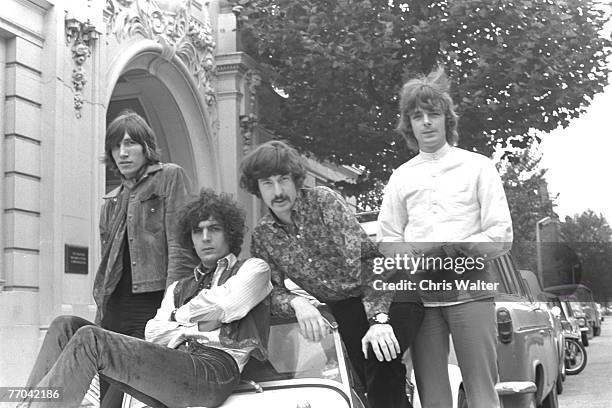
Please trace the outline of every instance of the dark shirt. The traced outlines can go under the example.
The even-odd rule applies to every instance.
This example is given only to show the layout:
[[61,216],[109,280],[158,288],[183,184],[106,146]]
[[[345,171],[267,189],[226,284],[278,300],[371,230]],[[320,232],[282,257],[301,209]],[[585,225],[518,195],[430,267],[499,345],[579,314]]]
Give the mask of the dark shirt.
[[157,310],[160,306],[165,291],[159,291],[140,293],[133,293],[132,288],[132,283],[130,255],[128,248],[127,239],[125,239],[124,244],[121,277],[117,285],[108,302],[107,308],[100,326],[109,330],[139,338],[144,339],[144,329],[148,320],[154,317]]
[[303,189],[299,191],[292,213],[293,226],[284,224],[271,213],[264,216],[253,231],[251,252],[253,256],[263,259],[270,265],[273,288],[271,297],[273,313],[283,315],[293,315],[294,311],[289,302],[295,297],[284,285],[285,278],[289,278],[321,302],[331,302],[356,297],[361,298],[368,316],[381,312],[387,312],[392,299],[392,294],[374,291],[372,281],[381,277],[372,273],[372,258],[382,257],[340,195],[326,187],[316,187],[311,189]]

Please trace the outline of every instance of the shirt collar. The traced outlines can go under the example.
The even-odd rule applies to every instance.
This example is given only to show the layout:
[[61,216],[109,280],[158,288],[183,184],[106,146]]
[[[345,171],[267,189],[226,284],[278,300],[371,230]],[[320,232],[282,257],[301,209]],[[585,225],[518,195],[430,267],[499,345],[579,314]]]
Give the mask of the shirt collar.
[[214,270],[205,268],[201,262],[197,267],[194,268],[194,277],[196,281],[199,281],[202,277],[211,272],[214,272],[221,267],[225,269],[233,267],[237,261],[237,257],[233,253],[229,253],[229,254],[222,258],[217,261],[217,266]]
[[[145,171],[140,177],[134,184],[134,186],[138,184],[143,180],[149,176],[149,175],[161,170],[162,168],[162,164],[158,162],[159,163],[155,163],[148,165]],[[124,185],[126,181],[126,180],[122,175],[121,179],[122,181],[122,185]]]
[[434,152],[425,152],[421,150],[419,153],[420,157],[425,160],[437,160],[441,158],[445,155],[451,150],[451,146],[447,143],[444,144],[444,145]]
[[[142,180],[149,175],[154,173],[162,169],[162,163],[156,163],[154,164],[148,165],[146,171],[141,177],[136,184],[138,184]],[[122,184],[108,193],[103,196],[103,199],[108,199],[118,197],[124,186],[124,182],[125,178],[121,177],[122,181]]]

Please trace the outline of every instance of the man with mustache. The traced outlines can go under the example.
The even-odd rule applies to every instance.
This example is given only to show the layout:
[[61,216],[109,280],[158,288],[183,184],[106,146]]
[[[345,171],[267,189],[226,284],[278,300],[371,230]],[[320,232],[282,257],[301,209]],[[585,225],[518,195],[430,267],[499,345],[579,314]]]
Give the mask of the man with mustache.
[[329,306],[339,326],[339,331],[356,374],[366,389],[369,403],[372,408],[410,407],[405,392],[405,368],[401,361],[401,354],[409,345],[422,317],[421,305],[413,303],[391,303],[392,295],[375,291],[373,287],[373,259],[381,256],[340,195],[326,187],[304,188],[303,183],[306,173],[297,151],[281,141],[271,141],[261,145],[244,158],[241,168],[241,186],[252,194],[262,199],[269,211],[258,223],[253,232],[251,254],[264,260],[270,265],[273,288],[271,300],[273,313],[296,316],[302,335],[313,341],[319,341],[326,332],[326,323],[318,309],[306,298],[289,291],[284,282],[288,278],[319,301]]

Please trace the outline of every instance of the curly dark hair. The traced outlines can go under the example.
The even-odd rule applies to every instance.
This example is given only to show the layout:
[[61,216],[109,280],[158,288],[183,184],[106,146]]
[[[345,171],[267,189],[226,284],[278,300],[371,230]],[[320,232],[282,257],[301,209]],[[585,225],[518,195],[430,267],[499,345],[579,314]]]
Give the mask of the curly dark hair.
[[154,132],[144,119],[134,111],[128,110],[124,110],[108,125],[105,138],[105,153],[104,158],[106,165],[118,174],[120,174],[112,155],[112,151],[123,139],[126,133],[130,136],[130,138],[142,146],[147,164],[152,164],[160,162],[161,155],[157,148],[155,135]]
[[442,67],[439,67],[426,76],[422,76],[412,79],[404,84],[400,93],[400,101],[399,106],[400,112],[400,116],[397,128],[404,138],[409,148],[414,151],[418,151],[419,147],[411,126],[410,119],[410,115],[415,111],[420,109],[431,110],[434,108],[440,109],[445,114],[446,140],[451,145],[455,145],[458,140],[458,116],[455,110],[454,104],[449,93],[450,89],[450,83]]
[[295,149],[283,141],[273,140],[260,145],[246,156],[242,161],[240,171],[241,171],[240,186],[247,191],[259,198],[261,197],[257,180],[267,178],[274,175],[283,175],[290,174],[297,189],[302,187],[306,172],[300,155]]
[[199,223],[207,220],[211,217],[221,224],[231,253],[237,256],[240,252],[244,240],[245,222],[245,211],[239,207],[231,195],[223,193],[218,194],[211,189],[201,189],[199,196],[186,203],[179,211],[177,228],[178,234],[178,240],[180,244],[187,248],[193,247],[192,236],[192,231],[197,230]]

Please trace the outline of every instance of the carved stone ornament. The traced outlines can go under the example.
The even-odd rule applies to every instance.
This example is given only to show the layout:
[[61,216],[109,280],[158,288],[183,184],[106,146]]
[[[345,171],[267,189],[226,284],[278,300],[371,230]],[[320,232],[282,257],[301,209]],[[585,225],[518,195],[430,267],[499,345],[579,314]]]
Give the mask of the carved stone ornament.
[[258,122],[258,117],[253,113],[246,115],[240,115],[239,119],[240,123],[241,133],[243,140],[243,153],[245,154],[249,152],[252,146],[254,130]]
[[199,87],[203,90],[206,102],[210,106],[215,102],[215,95],[211,79],[215,69],[214,52],[216,46],[212,32],[212,27],[207,15],[203,24],[191,15],[191,0],[106,0],[106,10],[110,17],[107,24],[109,33],[113,32],[118,41],[138,35],[155,40],[163,46],[163,58],[170,60],[175,54],[186,65],[196,80]]
[[[254,130],[258,123],[258,116],[254,113],[240,116],[240,123],[241,133],[243,140],[243,153],[247,153],[251,149]],[[257,89],[261,84],[262,79],[260,73],[254,70],[250,70],[246,72],[245,77],[246,86],[248,90],[249,105],[249,109],[251,112],[257,112],[256,100]]]
[[94,26],[89,21],[81,22],[74,18],[65,18],[65,33],[67,45],[71,46],[72,57],[75,66],[73,69],[71,78],[74,94],[74,104],[75,114],[77,118],[81,118],[81,110],[84,102],[82,92],[87,82],[87,76],[84,67],[85,62],[91,55],[91,50],[94,41],[99,37]]

